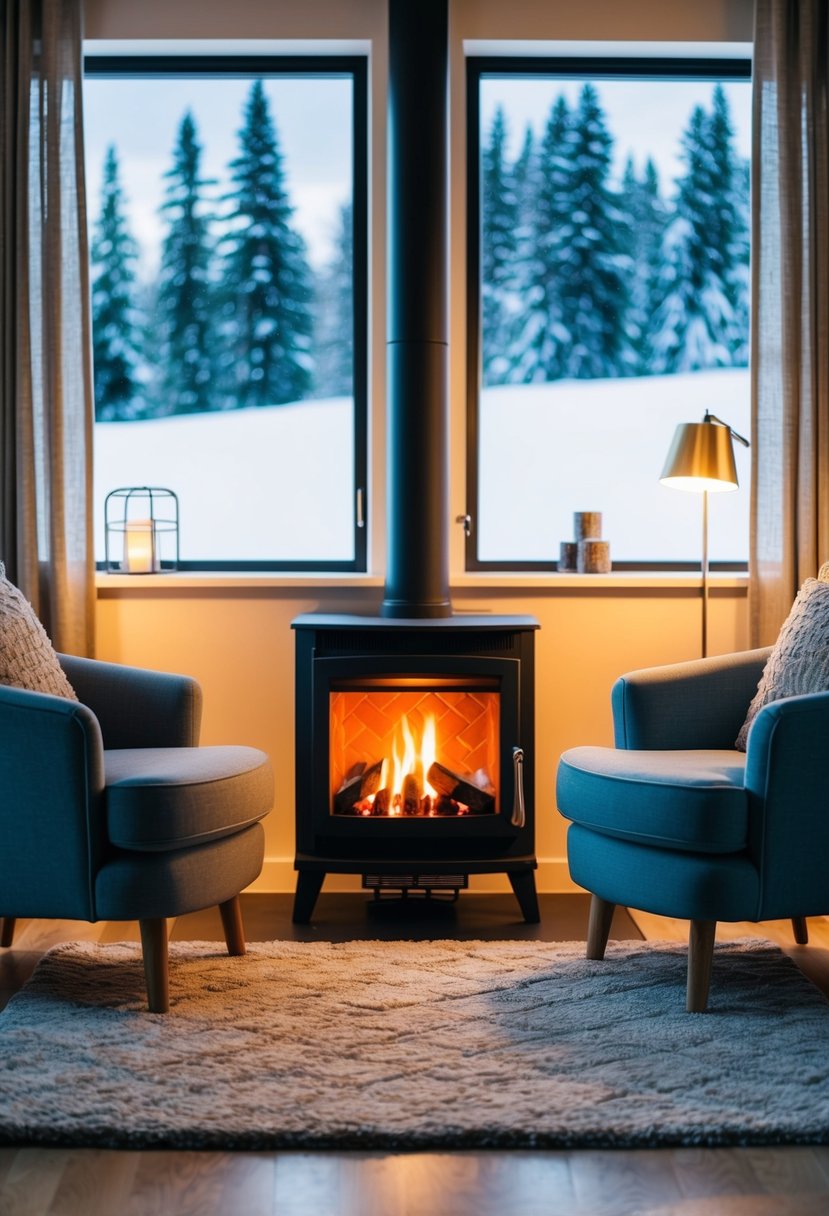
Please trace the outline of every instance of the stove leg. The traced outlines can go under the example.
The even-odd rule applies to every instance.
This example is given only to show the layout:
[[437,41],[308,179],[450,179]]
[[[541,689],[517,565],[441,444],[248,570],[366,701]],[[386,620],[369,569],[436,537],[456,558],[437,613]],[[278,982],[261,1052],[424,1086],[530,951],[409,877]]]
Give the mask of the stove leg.
[[325,871],[298,871],[297,882],[292,920],[296,924],[305,924],[309,923],[316,902],[321,890],[325,876]]
[[540,922],[540,915],[535,882],[535,875],[532,870],[516,872],[508,872],[508,877],[526,923],[531,924],[536,924]]

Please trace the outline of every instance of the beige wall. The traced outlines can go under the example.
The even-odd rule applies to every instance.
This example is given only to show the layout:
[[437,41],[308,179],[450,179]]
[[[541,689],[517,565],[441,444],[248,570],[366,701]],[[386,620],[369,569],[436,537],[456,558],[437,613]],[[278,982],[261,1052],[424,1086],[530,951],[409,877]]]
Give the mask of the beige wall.
[[[100,657],[161,669],[189,672],[202,682],[205,694],[204,743],[249,743],[270,753],[277,773],[277,805],[267,824],[267,860],[259,888],[292,890],[294,838],[293,765],[293,637],[289,622],[301,612],[319,610],[373,612],[379,601],[379,590],[281,589],[277,586],[178,588],[173,578],[163,585],[128,590],[100,587],[98,616]],[[564,858],[564,824],[553,807],[553,773],[562,749],[583,743],[610,744],[609,688],[618,674],[634,668],[695,657],[699,652],[700,599],[698,589],[639,587],[620,589],[587,584],[563,590],[543,587],[488,589],[455,588],[453,596],[456,609],[531,614],[538,618],[536,736],[539,887],[558,891],[569,887]],[[747,634],[744,591],[737,588],[716,593],[712,599],[712,652],[746,648]],[[488,884],[499,890],[504,884],[494,880]],[[340,880],[343,886],[356,886],[353,880]]]
[[[588,0],[578,5],[569,0],[474,0],[448,0],[454,35],[458,38],[624,40],[748,41],[752,38],[753,0],[612,0]],[[249,0],[237,0],[232,6],[218,0],[85,0],[86,37],[97,39],[122,38],[375,38],[385,27],[386,0]]]
[[[343,584],[333,579],[264,579],[100,578],[98,620],[100,657],[196,675],[205,688],[204,742],[248,742],[271,753],[277,774],[277,801],[267,826],[267,859],[259,889],[293,888],[293,617],[305,610],[375,612],[380,600],[385,544],[383,529],[385,193],[385,5],[383,0],[238,0],[232,5],[202,0],[86,0],[86,34],[88,39],[228,38],[308,40],[321,37],[363,43],[371,54],[371,342],[370,393],[374,517],[370,545],[374,577]],[[535,614],[542,625],[537,640],[537,847],[541,890],[567,889],[563,825],[554,808],[553,777],[558,754],[572,744],[610,742],[609,688],[618,673],[634,668],[696,656],[699,644],[700,598],[691,580],[625,579],[477,579],[464,575],[460,532],[452,527],[453,600],[458,610]],[[751,38],[751,0],[641,0],[637,3],[595,0],[576,6],[569,0],[451,0],[451,261],[450,442],[452,517],[464,510],[464,405],[464,43],[498,39],[537,39],[747,41]],[[711,652],[743,648],[747,643],[746,589],[732,579],[714,592],[711,605]],[[355,886],[358,880],[342,879],[340,885]]]

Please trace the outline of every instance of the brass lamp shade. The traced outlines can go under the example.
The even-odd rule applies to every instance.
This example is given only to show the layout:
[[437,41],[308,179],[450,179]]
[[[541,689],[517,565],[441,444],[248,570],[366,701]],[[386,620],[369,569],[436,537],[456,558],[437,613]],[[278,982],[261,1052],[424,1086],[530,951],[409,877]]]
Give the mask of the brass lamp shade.
[[731,430],[726,426],[704,421],[700,423],[686,423],[677,425],[660,479],[661,483],[675,489],[716,492],[731,491],[739,487],[734,455]]
[[672,488],[699,492],[702,498],[703,534],[701,569],[702,577],[702,656],[708,655],[708,493],[734,490],[739,488],[732,441],[736,439],[742,446],[749,447],[749,441],[707,410],[702,423],[685,423],[677,426],[660,479],[662,484]]

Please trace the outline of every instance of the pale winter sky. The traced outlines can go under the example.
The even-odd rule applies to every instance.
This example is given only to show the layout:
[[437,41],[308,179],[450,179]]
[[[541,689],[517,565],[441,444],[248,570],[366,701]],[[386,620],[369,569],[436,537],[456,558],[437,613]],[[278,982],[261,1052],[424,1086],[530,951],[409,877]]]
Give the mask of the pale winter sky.
[[[216,195],[228,189],[227,164],[237,153],[243,106],[251,84],[245,79],[112,80],[89,76],[85,83],[85,130],[90,222],[99,214],[102,165],[106,148],[112,141],[118,149],[131,229],[143,248],[142,276],[152,275],[158,262],[158,245],[163,229],[159,208],[163,198],[163,174],[169,169],[178,126],[187,107],[193,110],[202,147],[204,176],[218,179]],[[290,193],[296,207],[296,221],[306,240],[312,261],[318,265],[330,256],[340,206],[349,197],[352,147],[350,82],[344,79],[268,79],[265,85],[278,133]],[[600,81],[597,86],[614,140],[615,172],[620,173],[627,154],[632,153],[639,171],[650,154],[659,168],[664,193],[669,194],[681,169],[679,140],[695,103],[711,107],[712,82],[674,81]],[[540,134],[554,99],[560,91],[574,104],[583,82],[538,78],[505,80],[483,79],[480,110],[485,137],[498,101],[505,105],[511,139],[510,156],[517,155],[528,121]],[[749,156],[751,91],[748,81],[726,83],[740,155]]]
[[[714,84],[710,81],[602,81],[595,84],[607,119],[608,130],[614,138],[614,174],[620,178],[628,154],[632,154],[637,171],[641,173],[648,155],[652,156],[659,171],[663,194],[671,196],[673,183],[682,171],[680,140],[694,106],[700,104],[710,111]],[[527,124],[531,124],[537,136],[542,134],[552,103],[562,92],[570,105],[574,105],[583,86],[584,80],[558,80],[536,77],[509,80],[484,78],[481,91],[481,116],[483,139],[487,137],[497,103],[504,105],[510,139],[509,154],[513,159],[520,150]],[[751,91],[750,80],[725,82],[724,87],[731,110],[737,150],[746,159],[750,154],[751,128]]]
[[[88,202],[91,225],[99,215],[102,168],[107,145],[116,144],[132,233],[146,251],[141,276],[151,275],[158,263],[158,245],[164,226],[159,213],[164,191],[163,175],[170,167],[180,121],[188,107],[193,113],[202,150],[202,170],[205,177],[219,179],[212,192],[223,195],[229,187],[227,165],[238,153],[238,133],[242,125],[242,111],[251,86],[251,79],[109,79],[86,77],[84,111]],[[290,195],[296,209],[296,222],[308,244],[311,261],[318,263],[329,257],[341,206],[351,194],[351,81],[344,79],[290,79],[264,80],[276,128]]]

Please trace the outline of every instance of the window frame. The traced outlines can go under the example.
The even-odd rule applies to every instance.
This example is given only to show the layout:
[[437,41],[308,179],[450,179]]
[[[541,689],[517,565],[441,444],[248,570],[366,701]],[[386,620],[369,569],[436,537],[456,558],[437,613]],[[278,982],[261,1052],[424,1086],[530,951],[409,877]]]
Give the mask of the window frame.
[[[86,53],[83,58],[83,76],[113,79],[213,78],[269,76],[350,76],[352,80],[352,182],[353,236],[354,448],[353,559],[318,560],[242,559],[179,560],[176,569],[183,572],[203,572],[366,573],[368,568],[368,111],[368,57],[364,55],[288,55],[276,54],[246,55],[164,54],[156,55],[104,54]],[[96,562],[97,570],[105,569],[106,562]]]
[[[706,81],[752,79],[752,58],[600,56],[468,56],[466,60],[466,185],[467,195],[466,302],[467,308],[466,361],[466,512],[472,523],[464,540],[465,570],[471,573],[527,573],[556,571],[556,560],[480,560],[477,555],[480,490],[478,466],[480,396],[482,385],[481,312],[481,173],[480,82],[485,76],[544,77],[564,79],[669,81],[674,80]],[[614,571],[677,572],[699,571],[699,561],[613,560]],[[747,572],[748,561],[711,561],[711,571]]]

